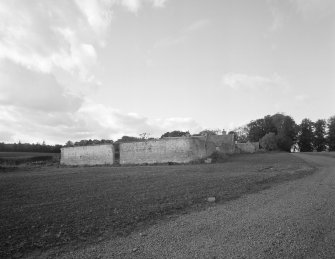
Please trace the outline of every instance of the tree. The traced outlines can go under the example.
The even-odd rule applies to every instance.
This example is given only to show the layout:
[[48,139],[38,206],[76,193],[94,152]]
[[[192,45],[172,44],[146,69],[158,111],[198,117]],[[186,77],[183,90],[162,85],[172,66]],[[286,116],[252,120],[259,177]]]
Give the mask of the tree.
[[[21,152],[38,152],[55,153],[59,153],[62,146],[60,145],[42,145],[38,143],[34,144],[35,143],[23,143],[20,141],[17,143],[10,143],[6,144],[2,142],[1,144],[0,142],[0,151],[5,152],[14,152],[12,151]],[[73,144],[72,142],[68,144]]]
[[322,119],[318,119],[314,124],[315,131],[314,132],[314,140],[313,145],[315,149],[319,152],[327,150],[326,149],[326,121]]
[[276,125],[277,135],[277,144],[279,149],[285,151],[290,152],[292,146],[295,142],[297,137],[298,129],[298,128],[295,122],[292,117],[288,116],[282,115],[283,116],[281,119],[281,123]]
[[161,137],[161,138],[168,137],[179,137],[186,136],[190,135],[189,131],[183,132],[185,131],[174,130],[176,131],[168,132],[164,133]]
[[298,130],[298,126],[297,125],[292,117],[285,115],[287,116],[283,116],[280,125],[276,125],[277,133],[279,135],[286,136],[292,140],[292,141],[296,141],[297,137]]
[[114,143],[113,140],[107,140],[103,139],[99,140],[97,139],[91,140],[92,139],[88,140],[84,140],[76,141],[74,144],[74,146],[82,146],[93,145],[108,144],[112,144]]
[[123,143],[130,142],[137,142],[142,141],[141,139],[137,137],[127,136],[123,136],[122,138],[117,140],[116,142],[118,143],[123,142]]
[[256,142],[258,141],[266,134],[265,127],[264,119],[258,119],[254,121],[251,121],[248,125],[247,123],[248,131],[248,140],[252,142]]
[[335,151],[335,116],[333,116],[328,119],[328,132],[327,143],[329,147],[329,151]]
[[260,143],[261,147],[266,150],[271,151],[276,150],[278,149],[277,142],[277,137],[275,133],[273,132],[269,132],[271,133],[268,133],[264,136],[261,138]]
[[234,141],[237,141],[238,139],[238,133],[234,131],[229,131],[228,134],[233,134],[234,136]]
[[80,140],[78,143],[78,141],[73,144],[76,146],[84,146],[88,145],[88,140]]
[[73,147],[74,146],[73,142],[69,140],[69,141],[66,142],[65,146],[68,147]]
[[103,139],[99,142],[102,144],[112,144],[115,142],[113,140],[109,139]]
[[248,140],[254,142],[258,141],[263,138],[266,134],[270,133],[274,133],[276,135],[277,147],[281,150],[289,152],[293,144],[296,140],[298,131],[297,126],[295,122],[292,117],[279,113],[265,116],[263,119],[259,119],[252,121],[247,125],[248,129]]
[[93,145],[97,145],[100,144],[100,140],[95,139],[91,142],[93,142]]
[[222,133],[223,132],[219,129],[212,130],[208,129],[206,129],[200,132],[199,133],[198,135],[206,136],[209,135],[218,135]]
[[273,117],[277,115],[277,114],[272,116],[270,115],[268,115],[264,117],[264,122],[262,123],[264,123],[263,127],[265,132],[268,133],[272,132],[276,134],[277,134],[277,129],[273,122],[274,120],[274,118]]
[[303,119],[300,125],[300,131],[298,139],[298,142],[300,149],[301,152],[309,152],[313,151],[314,134],[313,131],[313,122],[310,120],[306,118],[307,119]]
[[235,134],[236,132],[237,138],[237,142],[240,143],[246,143],[248,140],[248,129],[246,125],[244,126],[242,126],[234,129]]
[[282,128],[285,120],[286,118],[285,114],[277,113],[271,116],[271,122],[272,126],[274,129],[275,134],[277,135]]
[[291,148],[294,143],[291,138],[287,137],[288,136],[283,136],[277,135],[277,143],[278,149],[283,151],[290,152],[291,150]]

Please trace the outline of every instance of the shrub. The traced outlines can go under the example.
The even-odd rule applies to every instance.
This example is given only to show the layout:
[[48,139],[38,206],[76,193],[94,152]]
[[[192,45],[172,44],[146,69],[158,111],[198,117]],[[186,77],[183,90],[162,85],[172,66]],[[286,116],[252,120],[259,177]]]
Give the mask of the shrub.
[[265,135],[265,136],[261,138],[260,143],[261,147],[266,150],[270,151],[277,150],[278,148],[277,142],[278,142],[277,136],[272,132],[269,133]]
[[293,143],[292,139],[286,136],[277,136],[277,144],[279,149],[283,151],[290,152],[291,148],[293,144]]
[[218,163],[223,162],[227,159],[227,155],[223,153],[218,151],[214,151],[208,158],[211,158],[212,159],[212,163]]

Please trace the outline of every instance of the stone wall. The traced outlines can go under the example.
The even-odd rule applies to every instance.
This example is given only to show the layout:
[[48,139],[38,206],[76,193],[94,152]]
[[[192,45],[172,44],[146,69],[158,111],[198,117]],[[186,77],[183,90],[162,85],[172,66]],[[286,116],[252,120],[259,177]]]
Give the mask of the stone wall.
[[71,147],[65,147],[61,149],[61,159],[60,163],[63,165],[110,165],[114,163],[114,148],[112,144],[106,145],[85,146]]
[[259,142],[249,142],[245,143],[236,143],[235,146],[235,153],[254,153],[258,151],[259,151]]
[[[206,158],[216,151],[226,154],[241,153],[253,153],[259,150],[259,142],[238,143],[234,144],[234,137],[232,133],[227,135],[199,136],[187,137],[165,138],[157,140],[151,140],[139,142],[124,143],[120,143],[119,149],[120,159],[120,164],[143,164],[166,163],[170,162],[179,163],[188,163],[197,160]],[[61,165],[110,165],[114,163],[115,157],[115,150],[111,143],[106,145],[67,147],[61,149]]]
[[195,137],[180,137],[176,138],[165,138],[157,140],[150,140],[141,142],[125,143],[120,143],[120,164],[140,164],[149,163],[147,164],[175,162],[176,163],[186,163],[209,156],[216,148],[212,142],[206,142],[205,138]]
[[227,135],[213,135],[208,138],[209,143],[210,142],[213,142],[216,146],[217,147],[216,149],[222,153],[227,154],[233,154],[235,151],[234,135],[233,134],[229,134]]

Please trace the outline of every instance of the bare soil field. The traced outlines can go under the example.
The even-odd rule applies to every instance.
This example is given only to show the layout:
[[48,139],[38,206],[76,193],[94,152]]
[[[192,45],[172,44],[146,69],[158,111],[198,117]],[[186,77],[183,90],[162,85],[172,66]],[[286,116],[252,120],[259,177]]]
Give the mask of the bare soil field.
[[[203,164],[150,166],[114,167],[65,167],[51,166],[23,168],[18,167],[0,172],[0,258],[13,257],[37,256],[42,252],[51,249],[58,252],[50,255],[55,257],[60,253],[78,248],[118,236],[128,235],[134,231],[140,231],[160,220],[168,220],[173,217],[193,211],[205,209],[218,203],[223,203],[249,193],[253,193],[269,188],[273,185],[300,178],[313,173],[313,167],[297,157],[286,153],[267,153],[232,156],[225,163],[211,164]],[[207,202],[207,197],[216,197],[216,203]]]

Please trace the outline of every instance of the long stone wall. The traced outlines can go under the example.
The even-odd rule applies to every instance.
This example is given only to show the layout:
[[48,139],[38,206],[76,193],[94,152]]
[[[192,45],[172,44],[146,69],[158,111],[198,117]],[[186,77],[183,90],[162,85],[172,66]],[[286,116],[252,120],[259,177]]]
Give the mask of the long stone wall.
[[111,143],[107,145],[86,146],[70,147],[66,147],[61,149],[61,162],[60,160],[61,165],[110,165],[114,163],[114,147]]
[[123,143],[120,144],[120,164],[141,164],[148,163],[148,164],[173,162],[178,163],[187,163],[195,160],[205,158],[217,149],[212,142],[206,142],[204,138],[194,137],[181,137],[179,138],[167,138],[156,140],[150,140],[141,142]]
[[[143,164],[166,163],[170,162],[179,163],[188,163],[200,159],[206,158],[216,151],[226,154],[241,153],[253,153],[259,150],[259,143],[234,143],[234,137],[231,133],[227,135],[201,136],[168,138],[138,142],[124,143],[120,143],[119,149],[120,159],[120,164]],[[112,165],[115,161],[115,150],[111,143],[106,145],[67,147],[61,149],[61,165]]]

